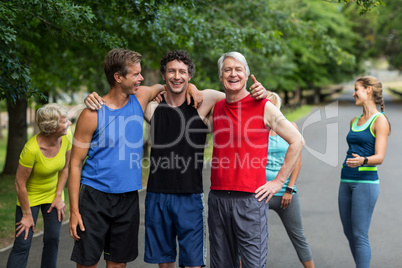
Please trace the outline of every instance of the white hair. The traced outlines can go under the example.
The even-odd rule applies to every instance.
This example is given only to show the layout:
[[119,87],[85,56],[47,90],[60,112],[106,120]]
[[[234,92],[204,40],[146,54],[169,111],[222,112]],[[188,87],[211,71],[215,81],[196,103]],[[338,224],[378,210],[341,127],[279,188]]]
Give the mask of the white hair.
[[229,53],[225,53],[219,58],[218,63],[219,77],[222,77],[223,69],[223,63],[226,58],[231,57],[242,64],[245,68],[246,74],[248,77],[250,74],[250,72],[247,61],[243,55],[241,53],[237,52],[227,52]]
[[48,103],[41,107],[37,110],[36,118],[36,122],[41,133],[45,134],[43,135],[48,135],[52,134],[54,130],[58,128],[59,122],[60,117],[67,117],[68,115],[68,110],[62,105],[55,103]]

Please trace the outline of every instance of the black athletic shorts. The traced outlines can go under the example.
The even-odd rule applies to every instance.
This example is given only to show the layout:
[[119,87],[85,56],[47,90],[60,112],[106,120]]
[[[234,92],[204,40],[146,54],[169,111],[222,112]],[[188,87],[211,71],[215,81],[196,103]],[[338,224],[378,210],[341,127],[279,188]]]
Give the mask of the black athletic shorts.
[[85,229],[84,233],[78,228],[77,232],[81,239],[75,242],[71,258],[72,261],[85,265],[93,265],[99,262],[102,252],[104,252],[104,259],[118,263],[124,263],[132,261],[136,259],[138,255],[138,235],[140,214],[139,213],[139,208],[138,191],[116,194],[104,193],[86,185],[82,185],[79,200],[79,209]]

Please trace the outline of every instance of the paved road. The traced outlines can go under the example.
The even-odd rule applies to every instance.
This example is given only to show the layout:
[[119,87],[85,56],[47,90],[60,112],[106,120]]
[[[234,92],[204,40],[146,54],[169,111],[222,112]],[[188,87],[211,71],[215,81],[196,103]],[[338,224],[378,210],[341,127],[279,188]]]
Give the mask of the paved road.
[[[302,155],[302,166],[298,183],[298,188],[301,204],[305,233],[312,250],[316,267],[323,268],[355,267],[343,232],[338,214],[337,198],[340,170],[347,148],[345,139],[350,121],[352,117],[361,113],[361,109],[354,107],[350,90],[343,95],[339,97],[336,102],[316,108],[309,116],[297,122],[300,130],[305,138],[306,146]],[[400,139],[402,135],[402,126],[401,122],[402,110],[402,104],[386,99],[386,112],[392,124],[392,134],[389,138],[387,155],[383,164],[379,169],[381,184],[381,191],[375,210],[370,231],[370,238],[372,249],[371,268],[402,267],[402,245],[400,228],[402,224],[400,189],[402,189],[402,168],[401,159],[402,143]],[[271,211],[269,217],[269,224],[268,267],[277,268],[283,268],[302,267],[282,225],[277,215]],[[75,267],[69,259],[73,242],[68,233],[66,224],[62,230],[58,267]],[[33,242],[28,267],[40,267],[41,237],[37,237]],[[140,255],[138,259],[127,266],[130,267],[144,268],[158,266],[146,264],[142,260],[144,243],[140,243]],[[204,186],[207,200],[209,182],[209,171],[208,166],[204,171]],[[0,252],[0,267],[4,267],[10,250]],[[143,241],[144,229],[143,214],[140,229],[140,241]],[[142,204],[145,196],[144,190],[140,195]],[[98,267],[106,267],[102,260]],[[143,204],[140,211],[144,212]]]

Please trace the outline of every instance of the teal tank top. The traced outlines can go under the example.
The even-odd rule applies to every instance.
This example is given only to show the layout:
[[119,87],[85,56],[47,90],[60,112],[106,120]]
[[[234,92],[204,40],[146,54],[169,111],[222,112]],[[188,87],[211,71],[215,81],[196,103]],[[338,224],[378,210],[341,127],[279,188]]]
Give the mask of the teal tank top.
[[124,106],[118,109],[112,109],[104,105],[97,112],[97,128],[93,135],[87,158],[83,167],[81,179],[81,183],[106,193],[124,193],[142,189],[142,161],[143,139],[143,128],[144,114],[140,104],[135,95],[130,95],[128,103]]
[[[268,153],[266,169],[266,173],[267,181],[271,181],[274,180],[283,164],[285,156],[289,146],[287,142],[278,135],[272,136],[270,134],[269,138],[268,149]],[[288,186],[290,177],[289,177],[284,184],[281,190],[273,196],[282,196],[286,191],[286,187]],[[294,193],[296,193],[297,189],[295,184],[294,189]]]
[[341,177],[341,182],[368,183],[372,183],[379,184],[378,178],[377,167],[375,166],[362,166],[354,168],[348,167],[346,163],[346,159],[353,158],[352,153],[357,154],[363,157],[367,157],[375,154],[375,136],[372,130],[372,125],[377,117],[381,115],[381,113],[376,113],[369,118],[363,125],[357,127],[357,123],[361,115],[357,117],[355,121],[353,122],[349,132],[346,138],[349,146],[345,160],[342,166]]

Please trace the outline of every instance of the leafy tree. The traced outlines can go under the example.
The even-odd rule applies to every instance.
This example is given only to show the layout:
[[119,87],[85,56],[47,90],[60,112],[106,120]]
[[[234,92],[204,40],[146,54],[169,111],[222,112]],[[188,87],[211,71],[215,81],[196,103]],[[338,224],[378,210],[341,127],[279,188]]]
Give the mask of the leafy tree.
[[[346,34],[351,35],[351,26],[343,17],[342,11],[335,5],[328,4],[322,8],[322,1],[276,1],[262,0],[250,1],[245,6],[244,1],[236,0],[230,2],[218,0],[207,2],[208,4],[187,8],[175,6],[169,6],[160,10],[160,20],[149,25],[150,27],[139,33],[144,38],[151,37],[150,46],[161,45],[168,50],[173,48],[178,43],[190,52],[195,60],[198,67],[198,73],[193,79],[200,88],[209,87],[219,88],[216,61],[222,53],[235,50],[244,54],[248,60],[252,71],[260,81],[270,89],[277,90],[291,91],[309,84],[321,85],[346,79],[353,73],[355,66],[355,59],[349,52],[346,45],[342,47],[336,40]],[[316,75],[315,79],[306,80],[306,74]],[[308,10],[309,6],[315,7],[314,16]],[[334,27],[336,31],[328,30],[328,25]],[[339,71],[339,75],[334,76],[334,69]],[[338,19],[331,24],[330,19]],[[341,23],[337,28],[335,23]],[[323,69],[325,74],[319,74]],[[331,15],[327,20],[326,15]]]
[[373,50],[371,51],[373,55],[378,56],[385,56],[388,61],[393,68],[402,71],[402,46],[401,48],[402,30],[401,26],[402,20],[402,0],[395,0],[393,1],[388,1],[385,7],[380,10],[379,9],[378,22],[372,36],[372,40],[374,44]]
[[[335,5],[327,4],[324,8],[321,1],[271,1],[263,0],[250,2],[244,9],[244,2],[235,0],[228,3],[224,1],[214,1],[212,6],[197,6],[194,11],[186,11],[195,13],[198,20],[202,21],[203,29],[208,33],[207,38],[199,39],[190,35],[190,39],[195,45],[192,51],[198,61],[202,63],[203,71],[207,72],[208,81],[218,83],[216,61],[223,52],[235,50],[243,53],[248,60],[252,71],[261,82],[271,90],[293,91],[299,88],[307,88],[320,87],[327,84],[342,81],[349,78],[355,71],[355,57],[349,52],[350,48],[346,46],[352,42],[346,42],[343,47],[338,39],[343,41],[352,35],[351,26],[344,17],[341,10]],[[187,18],[195,19],[192,14],[180,15],[183,21]],[[178,25],[184,26],[188,23],[184,22]],[[171,13],[178,13],[174,9]],[[176,26],[178,21],[174,20]]]
[[57,95],[56,88],[61,88],[66,92],[77,90],[80,86],[95,85],[101,87],[99,70],[102,65],[102,60],[106,51],[114,47],[126,47],[135,48],[135,43],[129,43],[119,30],[122,26],[120,22],[121,18],[131,18],[132,23],[142,27],[151,21],[158,19],[158,8],[163,4],[181,4],[185,6],[194,4],[192,0],[158,0],[152,1],[140,0],[122,1],[124,0],[108,1],[36,0],[15,0],[13,1],[0,1],[0,65],[0,85],[1,91],[0,98],[6,99],[10,118],[6,161],[3,173],[10,174],[14,173],[18,164],[18,156],[27,139],[26,110],[28,98],[34,95],[40,103],[51,92]]
[[[103,77],[102,59],[109,49],[115,47],[126,47],[140,52],[144,57],[142,62],[146,84],[150,84],[149,77],[158,77],[159,60],[164,53],[172,49],[187,49],[192,56],[197,67],[196,76],[191,80],[200,88],[220,88],[216,61],[224,52],[239,51],[246,56],[252,72],[268,89],[287,92],[307,88],[317,88],[347,79],[357,71],[356,63],[363,54],[356,56],[354,47],[362,37],[352,32],[354,25],[345,18],[346,14],[341,4],[324,3],[320,0],[289,0],[285,1],[267,0],[242,1],[208,0],[101,0],[97,1],[83,0],[16,0],[12,1],[0,1],[0,31],[1,63],[0,76],[1,98],[6,98],[11,113],[22,117],[11,122],[23,122],[18,126],[10,126],[9,143],[5,173],[13,173],[16,167],[19,153],[26,140],[26,136],[20,141],[11,140],[23,133],[11,133],[11,128],[26,133],[26,121],[23,117],[27,97],[36,96],[38,102],[51,93],[56,98],[60,91],[71,93],[82,87],[94,88],[98,91],[107,90]],[[21,107],[11,105],[19,102],[23,103]]]
[[322,1],[331,2],[335,2],[342,3],[342,2],[347,5],[350,4],[356,4],[360,9],[359,13],[361,15],[365,14],[375,8],[379,7],[380,5],[384,6],[386,4],[381,0],[324,0]]

